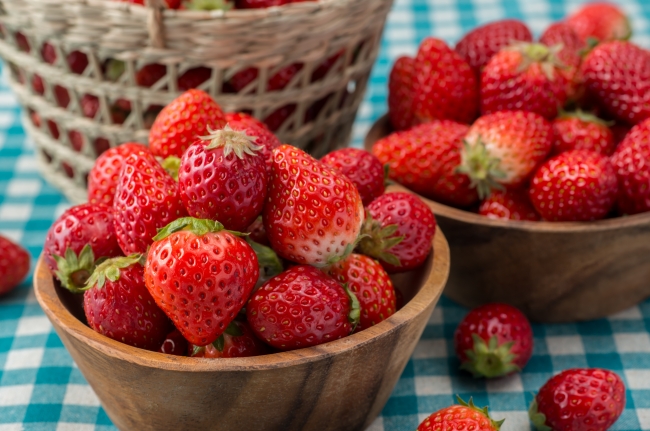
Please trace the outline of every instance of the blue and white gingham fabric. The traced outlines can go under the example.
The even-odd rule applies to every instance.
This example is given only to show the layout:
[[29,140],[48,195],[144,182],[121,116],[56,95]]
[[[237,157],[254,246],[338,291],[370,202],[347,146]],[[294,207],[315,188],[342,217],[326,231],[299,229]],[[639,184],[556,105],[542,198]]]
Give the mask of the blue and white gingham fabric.
[[[628,386],[626,411],[612,429],[620,431],[650,430],[650,301],[606,319],[586,323],[557,325],[534,325],[535,349],[532,359],[522,373],[506,379],[492,381],[476,380],[458,371],[458,361],[454,356],[452,336],[456,326],[467,310],[443,298],[433,314],[423,336],[383,412],[369,431],[412,431],[429,414],[454,402],[454,393],[468,399],[471,395],[478,405],[489,405],[495,419],[506,418],[503,431],[530,431],[526,411],[534,393],[554,373],[573,367],[605,367],[620,373]],[[30,278],[16,291],[0,299],[0,431],[73,431],[116,430],[40,309],[32,292]],[[414,54],[421,39],[432,34],[454,44],[465,31],[479,24],[506,17],[523,19],[538,36],[550,22],[558,19],[584,1],[577,0],[397,0],[389,19],[381,53],[354,131],[354,145],[359,145],[373,121],[386,111],[386,80],[393,60],[401,54]],[[5,83],[0,83],[0,232],[23,244],[35,260],[39,254],[47,231],[52,221],[69,206],[63,197],[39,177],[31,143],[26,139],[19,121],[20,110]],[[618,0],[631,19],[637,43],[650,48],[650,0]]]

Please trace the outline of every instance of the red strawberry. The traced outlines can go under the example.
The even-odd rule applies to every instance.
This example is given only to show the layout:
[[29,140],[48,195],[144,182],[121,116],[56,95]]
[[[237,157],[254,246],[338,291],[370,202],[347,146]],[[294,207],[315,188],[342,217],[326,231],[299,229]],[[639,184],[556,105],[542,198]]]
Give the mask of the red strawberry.
[[97,267],[88,281],[84,295],[84,309],[88,324],[95,331],[110,338],[135,347],[153,351],[158,351],[167,335],[172,329],[171,323],[167,317],[155,304],[144,283],[142,260],[143,256],[137,254],[127,257],[119,257],[107,260]]
[[581,71],[586,89],[596,100],[602,108],[617,119],[632,124],[638,123],[650,117],[650,52],[629,42],[615,41],[599,45],[586,56],[581,67]]
[[148,64],[139,69],[136,74],[136,81],[137,85],[144,87],[151,87],[166,75],[167,69],[165,65],[154,63]]
[[501,426],[505,420],[495,421],[490,418],[487,407],[480,409],[475,406],[471,397],[468,404],[458,397],[459,404],[439,410],[428,417],[419,425],[416,431],[450,431],[454,430],[489,431],[499,431]]
[[536,167],[544,161],[552,148],[554,135],[551,124],[541,116],[532,112],[516,111],[502,111],[480,117],[470,128],[466,138],[466,144],[462,154],[462,164],[458,170],[468,175],[477,187],[478,192],[480,197],[487,197],[492,189],[504,186],[517,187],[523,184],[533,172]]
[[257,281],[259,273],[257,257],[251,247],[243,240],[234,234],[225,230],[220,223],[209,220],[188,218],[179,218],[158,232],[149,251],[145,269],[145,280],[147,288],[160,308],[171,318],[177,328],[190,343],[200,346],[205,346],[215,341],[223,333],[245,304]]
[[608,3],[592,3],[584,6],[567,18],[567,22],[574,30],[579,37],[586,43],[591,38],[597,41],[602,42],[618,39],[624,40],[629,38],[632,32],[630,24],[626,16],[619,8],[612,4]]
[[410,128],[418,123],[413,113],[414,89],[416,63],[414,59],[409,57],[401,57],[396,60],[390,73],[388,87],[388,114],[392,125],[395,130],[405,130]]
[[534,342],[532,329],[528,320],[524,314],[516,308],[505,304],[492,303],[476,308],[466,315],[457,328],[454,337],[456,353],[461,362],[461,368],[470,372],[476,377],[482,377],[493,378],[508,375],[523,369],[532,355]]
[[612,154],[616,146],[613,134],[609,127],[608,123],[593,115],[580,111],[572,113],[563,113],[553,121],[553,125],[555,137],[554,148],[554,153],[558,154],[562,152],[574,150],[586,150],[593,151],[608,156]]
[[359,304],[354,295],[345,289],[336,281],[315,268],[307,265],[300,265],[291,268],[270,280],[254,293],[246,306],[247,319],[256,335],[270,345],[283,351],[313,346],[345,337],[351,334],[359,320]]
[[359,301],[361,313],[359,323],[355,330],[357,332],[375,325],[388,318],[396,312],[396,296],[392,281],[381,265],[376,261],[366,256],[353,253],[346,259],[327,268],[326,273],[353,292]]
[[[271,75],[268,79],[266,92],[278,91],[285,88],[294,78],[304,65],[295,63],[283,67]],[[227,92],[233,92],[237,93],[241,92],[258,78],[259,72],[257,68],[250,67],[237,72],[228,82],[226,88]]]
[[191,346],[190,356],[196,357],[215,358],[227,358],[248,357],[264,355],[270,353],[269,348],[261,341],[257,338],[248,323],[234,320],[228,327],[222,335],[214,342],[203,347],[197,346]]
[[358,191],[350,180],[297,148],[287,145],[283,145],[275,149],[268,197],[263,216],[265,228],[272,248],[283,257],[298,263],[310,264],[321,267],[333,263],[351,252],[355,245],[364,219],[363,205]]
[[462,207],[469,206],[478,200],[478,195],[467,175],[457,173],[456,169],[461,162],[461,150],[463,146],[463,139],[469,130],[468,126],[450,121],[442,120],[421,125],[406,131],[394,133],[376,142],[371,151],[383,164],[387,165],[390,178],[426,197],[440,202]]
[[0,238],[0,250],[2,250],[2,255],[0,255],[0,296],[8,293],[21,283],[28,274],[30,267],[30,255],[23,247],[1,235]]
[[227,125],[224,129],[215,131],[211,129],[206,141],[200,140],[189,147],[183,155],[178,176],[180,196],[189,215],[199,218],[218,220],[229,230],[242,231],[252,223],[262,211],[266,198],[268,182],[264,155],[260,151],[261,147],[255,144],[257,136],[249,136],[244,132],[234,131]]
[[212,73],[212,69],[204,66],[193,68],[188,70],[184,73],[178,78],[178,87],[180,91],[185,91],[196,88],[205,82],[211,77]]
[[478,108],[478,86],[476,77],[468,63],[447,46],[444,41],[433,38],[427,38],[422,42],[415,60],[415,75],[413,91],[413,111],[418,123],[423,123],[438,119],[448,119],[464,123],[469,123],[475,119]]
[[532,42],[532,36],[531,32],[523,22],[512,19],[507,19],[486,24],[475,28],[464,36],[456,45],[455,50],[474,70],[478,76],[483,68],[491,58],[503,48],[507,47],[513,42],[517,41],[526,42]]
[[650,211],[650,118],[634,127],[619,146],[612,157],[612,162],[615,168],[619,185],[619,194],[618,207],[620,212],[630,215]]
[[539,42],[549,47],[562,45],[562,49],[557,54],[557,58],[562,65],[560,72],[569,80],[567,98],[572,99],[578,97],[579,84],[577,76],[582,59],[581,53],[585,46],[581,40],[569,25],[564,22],[559,22],[553,24],[547,28],[540,38]]
[[510,189],[508,190],[494,190],[481,204],[479,208],[479,214],[486,216],[493,219],[512,220],[521,220],[536,221],[540,220],[540,216],[536,213],[534,208],[531,203],[527,191],[516,189]]
[[32,78],[32,87],[34,91],[35,92],[40,95],[44,95],[45,89],[45,85],[42,79],[38,74],[34,74]]
[[270,174],[273,155],[273,150],[281,145],[281,141],[260,121],[248,115],[241,113],[227,113],[225,116],[226,123],[233,129],[238,131],[245,132],[248,136],[255,137],[254,143],[261,147],[260,151],[266,163],[268,176]]
[[615,423],[625,409],[626,397],[624,383],[616,373],[603,369],[594,368],[590,369],[572,369],[566,370],[548,380],[540,390],[530,407],[529,415],[537,430],[542,431],[560,430],[583,431],[606,431]]
[[90,203],[104,203],[112,206],[119,178],[125,159],[132,154],[139,152],[148,152],[147,146],[137,143],[126,143],[117,147],[109,149],[98,157],[88,177],[88,199]]
[[118,245],[115,230],[113,224],[114,220],[111,208],[102,204],[84,204],[70,208],[59,217],[50,228],[47,234],[43,248],[44,260],[53,275],[59,279],[64,287],[74,292],[81,291],[95,267],[95,258],[122,256],[122,251]]
[[188,342],[177,329],[175,329],[167,335],[160,348],[159,352],[166,354],[180,356],[188,356]]
[[29,42],[25,34],[21,32],[16,32],[14,35],[16,43],[18,47],[21,51],[29,53],[31,51],[31,47]]
[[270,114],[264,119],[264,123],[267,127],[271,131],[275,132],[281,129],[281,128],[294,113],[296,109],[296,104],[290,104],[281,107],[277,109]]
[[114,223],[119,245],[125,254],[138,253],[145,253],[159,229],[180,217],[187,215],[180,197],[177,183],[160,165],[151,153],[144,151],[139,151],[127,157],[124,161],[117,185],[113,206],[115,220]]
[[161,111],[151,128],[149,146],[152,154],[165,158],[171,155],[181,157],[184,151],[200,136],[205,136],[208,132],[208,127],[221,128],[225,126],[224,115],[219,105],[206,93],[200,90],[189,90],[174,100]]
[[252,116],[248,114],[241,112],[226,112],[225,115],[225,120],[227,124],[236,123],[246,127],[251,126],[256,126],[260,128],[266,129],[267,127],[263,122]]
[[492,57],[483,70],[481,77],[481,111],[483,115],[505,110],[523,110],[537,113],[548,119],[552,119],[557,115],[558,109],[565,105],[570,90],[571,80],[563,73],[562,64],[558,57],[558,53],[562,46],[558,45],[550,48],[542,44],[518,43],[507,48]]
[[[67,65],[74,74],[82,74],[88,66],[89,62],[87,55],[80,51],[76,50],[69,53],[66,58]],[[46,41],[41,48],[41,54],[44,60],[45,61],[50,64],[55,64],[57,59],[57,55],[55,47]]]
[[610,211],[616,201],[618,191],[617,186],[616,170],[608,158],[592,151],[576,150],[562,153],[548,160],[540,167],[532,178],[529,192],[531,201],[537,211],[545,220],[554,221],[586,221],[603,219]]
[[432,243],[436,230],[436,220],[434,215],[427,205],[418,197],[409,193],[398,192],[385,194],[373,201],[367,208],[367,219],[364,223],[362,233],[367,235],[359,244],[361,252],[378,260],[388,272],[404,272],[418,267],[425,261],[432,248]]
[[321,159],[322,162],[332,167],[349,178],[354,184],[359,192],[364,206],[383,194],[385,187],[385,170],[378,158],[367,151],[353,148],[346,148],[331,152]]
[[279,6],[291,3],[293,0],[235,0],[235,7],[238,9],[266,8],[274,6]]

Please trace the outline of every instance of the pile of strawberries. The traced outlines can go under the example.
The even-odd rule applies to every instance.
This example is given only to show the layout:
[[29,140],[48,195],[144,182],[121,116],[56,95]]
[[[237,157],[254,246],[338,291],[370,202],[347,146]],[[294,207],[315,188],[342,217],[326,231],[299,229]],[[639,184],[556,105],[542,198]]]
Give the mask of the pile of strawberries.
[[479,27],[464,36],[452,50],[440,39],[428,38],[423,41],[415,58],[403,57],[397,60],[391,72],[389,84],[389,117],[395,133],[375,143],[372,152],[390,168],[390,177],[427,198],[499,219],[563,221],[590,221],[618,215],[630,215],[650,211],[650,52],[628,41],[631,31],[627,18],[615,5],[595,3],[584,7],[563,21],[552,24],[535,43],[525,23],[514,20],[504,20]]
[[212,357],[245,357],[312,346],[342,338],[376,324],[397,312],[399,295],[387,273],[408,271],[420,266],[431,252],[436,223],[433,213],[417,196],[406,193],[384,193],[385,172],[380,162],[365,150],[341,149],[318,161],[296,147],[281,144],[272,132],[257,120],[243,113],[226,113],[202,90],[189,90],[163,109],[152,126],[149,147],[130,142],[109,150],[99,157],[89,176],[88,203],[70,208],[50,227],[44,247],[44,258],[55,277],[70,291],[82,294],[87,324],[101,334],[135,347],[172,354]]

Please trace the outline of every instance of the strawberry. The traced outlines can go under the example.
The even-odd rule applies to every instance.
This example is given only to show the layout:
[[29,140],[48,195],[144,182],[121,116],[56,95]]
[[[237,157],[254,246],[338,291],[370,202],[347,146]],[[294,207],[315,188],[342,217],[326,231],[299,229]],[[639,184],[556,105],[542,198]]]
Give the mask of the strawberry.
[[454,430],[489,431],[498,431],[505,420],[495,421],[490,418],[487,407],[480,409],[475,406],[471,397],[468,404],[459,397],[458,398],[459,405],[455,405],[440,410],[432,414],[423,421],[418,427],[416,431],[450,431]]
[[517,43],[501,51],[492,57],[483,70],[481,76],[480,96],[481,100],[481,114],[483,115],[505,110],[523,110],[537,113],[548,119],[552,119],[557,115],[558,109],[565,105],[567,100],[571,82],[563,72],[563,66],[557,55],[563,47],[559,45],[551,47],[537,43]]
[[540,38],[539,42],[549,47],[557,46],[561,44],[562,48],[557,54],[557,58],[562,66],[559,72],[565,76],[568,82],[567,93],[568,99],[572,100],[581,96],[580,92],[578,72],[582,60],[581,53],[585,49],[585,45],[571,27],[566,22],[559,22],[553,24],[546,29]]
[[115,218],[114,223],[119,245],[125,254],[138,253],[144,253],[159,229],[176,219],[185,216],[186,212],[180,197],[177,183],[160,165],[152,154],[146,151],[139,151],[127,157],[124,161],[116,189],[113,208]]
[[418,123],[413,113],[414,88],[416,64],[415,59],[408,57],[400,57],[395,62],[389,76],[388,91],[388,114],[394,130],[407,130]]
[[126,143],[117,147],[110,149],[99,156],[88,176],[88,199],[90,203],[103,203],[108,205],[112,205],[122,167],[126,158],[132,154],[139,152],[148,152],[148,150],[144,145],[137,143]]
[[637,124],[650,116],[650,56],[649,52],[629,42],[614,41],[598,45],[586,56],[581,67],[581,72],[586,89],[605,111],[619,120],[632,124]]
[[392,281],[381,265],[375,260],[363,255],[353,253],[347,259],[338,262],[326,269],[326,273],[354,293],[360,304],[360,320],[355,330],[357,332],[375,325],[388,318],[396,312],[396,295]]
[[480,117],[470,128],[467,134],[465,147],[462,153],[462,163],[457,171],[468,175],[477,189],[480,197],[486,198],[492,189],[504,186],[517,187],[523,184],[533,172],[536,167],[544,161],[552,148],[554,135],[551,124],[541,116],[532,112],[516,111],[502,111]]
[[187,356],[188,352],[188,342],[177,329],[175,329],[167,335],[160,348],[158,351],[165,354],[180,356]]
[[[268,79],[266,91],[271,92],[284,89],[294,78],[298,73],[302,69],[303,65],[298,63],[294,63],[281,68],[271,75]],[[251,67],[242,70],[234,74],[227,83],[225,87],[225,92],[230,92],[239,93],[241,92],[258,78],[259,72],[257,68]]]
[[506,304],[491,303],[474,309],[463,318],[456,330],[454,337],[456,353],[461,362],[461,368],[472,373],[474,377],[481,377],[494,378],[508,375],[523,369],[532,355],[533,349],[533,333],[529,322],[525,315],[516,308]]
[[421,265],[426,259],[432,248],[432,243],[436,230],[436,220],[434,215],[427,205],[418,197],[409,193],[398,192],[385,194],[373,201],[367,208],[367,217],[362,230],[366,237],[362,238],[359,244],[360,252],[378,260],[389,273],[409,271]]
[[0,296],[8,293],[21,283],[28,274],[30,267],[30,255],[23,247],[3,236],[0,236],[0,250],[2,250],[2,254],[0,257]]
[[32,87],[35,93],[36,93],[42,96],[45,92],[45,86],[44,82],[41,77],[37,74],[34,74],[32,78]]
[[165,158],[171,155],[181,157],[183,153],[198,137],[206,135],[209,127],[216,128],[221,128],[225,126],[224,115],[219,105],[206,93],[200,90],[189,90],[178,97],[162,110],[151,127],[149,145],[151,151],[154,155]]
[[529,192],[531,201],[537,211],[546,221],[586,221],[603,219],[610,211],[616,202],[618,190],[616,172],[615,168],[607,157],[591,151],[577,150],[562,153],[546,161],[537,171],[531,181]]
[[225,116],[226,123],[234,130],[244,132],[249,136],[255,137],[255,144],[261,147],[260,152],[266,162],[268,176],[270,174],[273,155],[273,150],[281,145],[281,141],[268,129],[264,123],[244,113],[226,113]]
[[126,257],[119,257],[107,260],[98,266],[88,280],[84,295],[84,310],[88,324],[95,331],[110,338],[135,347],[153,351],[158,351],[172,328],[171,323],[167,317],[155,304],[150,294],[146,289],[143,276],[142,255],[136,254]]
[[540,217],[536,212],[530,201],[528,195],[524,190],[514,189],[506,190],[494,190],[481,204],[479,208],[479,214],[492,219],[513,220],[518,220],[539,221]]
[[188,70],[184,73],[178,78],[178,87],[180,91],[185,91],[196,88],[205,82],[211,77],[212,73],[212,69],[204,66],[193,68]]
[[167,69],[165,65],[155,63],[151,63],[144,66],[137,71],[136,76],[136,83],[138,86],[147,87],[147,88],[151,87],[161,79],[167,74]]
[[194,345],[205,346],[217,340],[241,310],[256,284],[259,273],[257,258],[252,248],[234,233],[225,230],[220,223],[209,220],[201,220],[188,217],[177,219],[159,231],[149,251],[145,269],[145,283],[157,304],[172,320],[184,337]]
[[[87,55],[80,51],[76,50],[69,53],[66,57],[66,61],[70,71],[76,74],[82,74],[88,66],[89,62]],[[43,60],[50,64],[55,64],[57,59],[57,55],[55,47],[46,41],[41,48],[41,53]]]
[[332,152],[323,157],[321,161],[335,169],[349,178],[354,184],[359,192],[364,206],[368,204],[384,193],[385,185],[385,173],[384,168],[378,158],[364,150],[352,148],[344,148]]
[[616,170],[619,186],[619,194],[618,207],[620,212],[630,215],[650,211],[650,118],[634,127],[621,143],[612,157],[612,162]]
[[121,256],[122,252],[118,244],[114,226],[114,220],[112,211],[110,207],[102,204],[82,204],[71,208],[64,212],[53,224],[48,231],[43,248],[44,260],[53,275],[58,278],[63,286],[74,292],[79,292],[84,286],[95,267],[95,259]]
[[283,145],[273,150],[273,160],[268,197],[263,214],[264,225],[272,248],[281,256],[298,263],[309,264],[321,267],[335,262],[351,252],[356,244],[364,218],[363,205],[358,191],[350,180],[297,148],[287,145]]
[[537,431],[565,430],[578,431],[606,431],[616,422],[625,408],[626,399],[625,386],[620,377],[612,371],[595,368],[589,369],[571,369],[563,371],[547,381],[533,400],[528,413]]
[[191,346],[190,356],[196,357],[215,358],[230,358],[258,356],[270,353],[270,351],[266,344],[259,340],[255,335],[248,323],[234,320],[228,327],[222,335],[214,342],[205,346]]
[[266,8],[274,6],[279,6],[287,4],[292,3],[292,0],[235,0],[235,7],[238,9]]
[[199,218],[218,220],[224,225],[226,229],[239,231],[243,230],[253,222],[262,211],[266,198],[268,182],[264,155],[260,151],[262,147],[255,144],[258,137],[249,135],[245,132],[234,131],[227,125],[223,130],[208,129],[210,135],[190,146],[183,154],[178,177],[180,196],[189,215]]
[[508,46],[515,41],[528,42],[533,42],[532,34],[528,27],[522,22],[514,19],[507,19],[486,24],[475,28],[464,36],[456,45],[455,50],[472,68],[479,77],[482,69],[492,57],[502,49]]
[[275,132],[281,129],[281,128],[291,117],[295,112],[297,105],[295,104],[290,104],[281,107],[277,109],[262,120],[269,130]]
[[359,320],[359,304],[356,297],[333,279],[312,266],[300,265],[291,268],[268,281],[253,294],[246,307],[247,320],[258,337],[273,347],[284,351],[313,346],[345,337],[352,333]]
[[555,137],[554,148],[553,152],[556,154],[567,151],[576,150],[586,150],[593,151],[607,156],[611,155],[616,147],[613,134],[609,127],[610,124],[591,114],[579,110],[573,113],[563,113],[553,121],[553,126]]
[[462,207],[470,206],[478,200],[478,195],[467,175],[457,173],[456,169],[461,163],[461,152],[463,145],[463,139],[469,130],[468,126],[446,120],[419,125],[407,131],[394,133],[376,142],[371,151],[383,164],[387,165],[390,178],[426,197],[440,202]]
[[16,44],[21,51],[29,53],[31,51],[31,47],[29,42],[25,34],[19,31],[14,34]]
[[566,21],[573,29],[582,41],[589,43],[591,38],[596,42],[604,42],[618,39],[625,40],[630,38],[632,31],[629,21],[623,12],[613,4],[601,2],[588,4],[569,16]]

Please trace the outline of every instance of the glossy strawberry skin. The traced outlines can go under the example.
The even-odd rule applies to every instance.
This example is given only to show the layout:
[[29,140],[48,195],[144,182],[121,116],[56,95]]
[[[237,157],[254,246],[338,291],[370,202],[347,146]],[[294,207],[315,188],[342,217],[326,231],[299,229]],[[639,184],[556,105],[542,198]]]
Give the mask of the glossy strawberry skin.
[[88,199],[90,203],[103,203],[107,205],[112,205],[122,167],[126,158],[130,155],[141,151],[148,152],[148,150],[144,145],[136,143],[126,143],[110,149],[97,158],[93,167],[88,176]]
[[224,340],[223,351],[219,351],[213,344],[198,348],[195,353],[194,346],[190,346],[190,356],[196,357],[213,358],[227,358],[250,357],[264,355],[270,353],[270,350],[266,344],[259,340],[252,330],[247,322],[240,322],[235,320],[232,324],[236,325],[241,334],[237,336],[233,336],[226,333],[223,334]]
[[623,12],[613,4],[600,2],[588,4],[569,16],[566,21],[574,30],[581,40],[586,42],[590,37],[602,42],[618,39],[627,39],[631,34],[631,30],[629,22]]
[[553,125],[555,137],[554,148],[554,153],[557,154],[567,151],[576,150],[583,150],[594,151],[600,154],[607,156],[611,155],[616,147],[613,134],[607,125],[599,123],[580,120],[579,118],[571,117],[564,118],[560,117],[553,120]]
[[459,405],[455,405],[440,410],[427,417],[418,427],[416,431],[462,430],[483,431],[497,431],[499,430],[487,416],[477,409]]
[[118,244],[114,224],[114,219],[111,207],[101,204],[83,204],[71,208],[64,212],[54,223],[48,231],[43,249],[44,259],[50,270],[54,274],[58,267],[53,255],[64,256],[68,247],[78,255],[86,244],[90,244],[95,258],[122,256],[122,251]]
[[160,165],[151,153],[142,151],[131,155],[126,158],[119,178],[113,205],[114,223],[119,245],[125,255],[136,253],[145,253],[153,241],[153,237],[157,234],[157,230],[165,226],[172,221],[187,214],[180,197],[177,183]]
[[491,195],[482,202],[479,208],[479,214],[492,219],[511,220],[516,220],[539,221],[540,217],[536,212],[529,199],[528,194],[525,190],[512,189],[506,190],[494,190]]
[[463,140],[469,129],[466,125],[446,120],[424,124],[407,131],[394,133],[376,142],[371,151],[382,163],[389,165],[389,177],[421,195],[439,202],[461,207],[469,206],[478,200],[478,195],[467,176],[454,172],[461,161],[461,150],[463,146]]
[[188,356],[188,343],[187,341],[178,330],[174,328],[174,330],[167,335],[160,348],[158,351],[161,353],[178,356]]
[[208,128],[219,129],[225,127],[225,117],[219,105],[206,93],[200,90],[189,90],[173,101],[162,110],[151,127],[149,144],[150,150],[154,155],[165,158],[171,155],[181,157],[184,151],[199,137],[208,135]]
[[586,89],[602,108],[617,119],[632,124],[636,124],[650,117],[650,91],[643,90],[650,86],[650,52],[643,49],[629,42],[615,41],[597,45],[584,59],[581,68],[581,73]]
[[478,76],[485,65],[491,58],[503,48],[510,45],[514,41],[532,42],[532,33],[524,23],[520,21],[512,19],[507,19],[486,24],[476,28],[466,34],[456,45],[455,50],[472,68]]
[[273,150],[282,144],[280,140],[260,121],[246,114],[240,113],[227,113],[225,116],[226,122],[233,130],[245,132],[248,136],[252,136],[256,137],[255,144],[262,147],[260,151],[265,161],[267,169],[267,174],[270,175],[273,155]]
[[[258,337],[271,346],[284,351],[314,346],[350,335],[353,329],[348,317],[351,307],[349,298],[340,284],[314,267],[306,265],[300,265],[291,268],[268,281],[253,294],[246,307],[247,320]],[[299,310],[298,314],[293,310]]]
[[179,172],[179,188],[182,201],[189,214],[195,218],[218,220],[229,230],[242,231],[248,227],[262,211],[266,198],[268,181],[264,156],[260,153],[253,156],[245,153],[241,159],[233,151],[226,157],[222,148],[206,150],[206,141],[199,141],[189,147],[183,155]]
[[360,321],[354,332],[358,332],[375,325],[388,318],[396,312],[396,295],[392,281],[381,265],[375,260],[360,254],[353,253],[347,259],[338,262],[327,268],[326,273],[334,279],[343,285],[347,285],[348,289],[354,293],[360,303],[361,311]]
[[0,250],[2,250],[0,257],[0,296],[6,294],[12,290],[22,282],[28,274],[30,267],[30,255],[23,247],[3,236],[0,236]]
[[263,215],[264,225],[272,248],[283,257],[298,263],[326,266],[329,260],[342,256],[358,237],[364,218],[364,211],[360,196],[355,186],[349,179],[300,150],[287,144],[275,149],[268,198]]
[[618,375],[608,370],[593,368],[595,369],[572,369],[566,370],[548,380],[535,397],[538,411],[546,416],[546,425],[559,430],[586,431],[605,431],[611,427],[621,415],[625,407],[626,396],[624,383]]
[[563,48],[558,54],[558,58],[563,65],[558,72],[565,76],[568,82],[567,93],[568,99],[572,100],[580,97],[579,68],[582,60],[581,53],[585,45],[572,28],[565,22],[558,22],[549,26],[544,32],[539,39],[540,43],[552,47],[562,43]]
[[84,310],[89,326],[97,332],[108,337],[132,346],[157,352],[173,326],[165,314],[157,307],[145,286],[143,275],[143,267],[139,264],[134,264],[127,268],[121,269],[118,281],[114,282],[107,279],[103,287],[95,286],[84,293]]
[[650,118],[634,127],[621,143],[612,157],[612,162],[616,170],[619,186],[619,193],[618,208],[621,213],[630,215],[650,211]]
[[336,150],[328,154],[321,159],[322,162],[332,167],[349,178],[354,184],[359,192],[364,206],[368,204],[384,193],[385,187],[384,169],[379,159],[367,151],[353,148],[346,148],[344,149]]
[[610,211],[616,201],[618,193],[616,173],[614,167],[607,157],[591,151],[577,150],[563,153],[546,161],[537,171],[532,179],[529,192],[531,201],[542,218],[549,221],[587,221],[603,219]]
[[401,57],[397,59],[392,68],[389,76],[388,91],[388,114],[394,130],[407,130],[418,123],[414,115],[413,109],[415,73],[416,64],[415,59],[408,57]]
[[526,316],[516,308],[506,304],[493,303],[484,305],[474,309],[464,317],[457,328],[454,335],[455,349],[457,355],[461,362],[469,361],[466,352],[474,348],[473,334],[477,334],[487,344],[492,336],[496,336],[498,340],[498,345],[510,342],[514,343],[510,351],[515,355],[514,364],[523,369],[532,356],[534,344],[532,328]]
[[150,248],[145,268],[145,281],[147,288],[160,308],[171,318],[175,326],[190,343],[200,346],[204,346],[213,342],[222,334],[244,305],[257,281],[259,274],[257,257],[251,247],[242,239],[226,231],[205,234],[200,237],[188,230],[174,233],[162,240],[154,242]]

